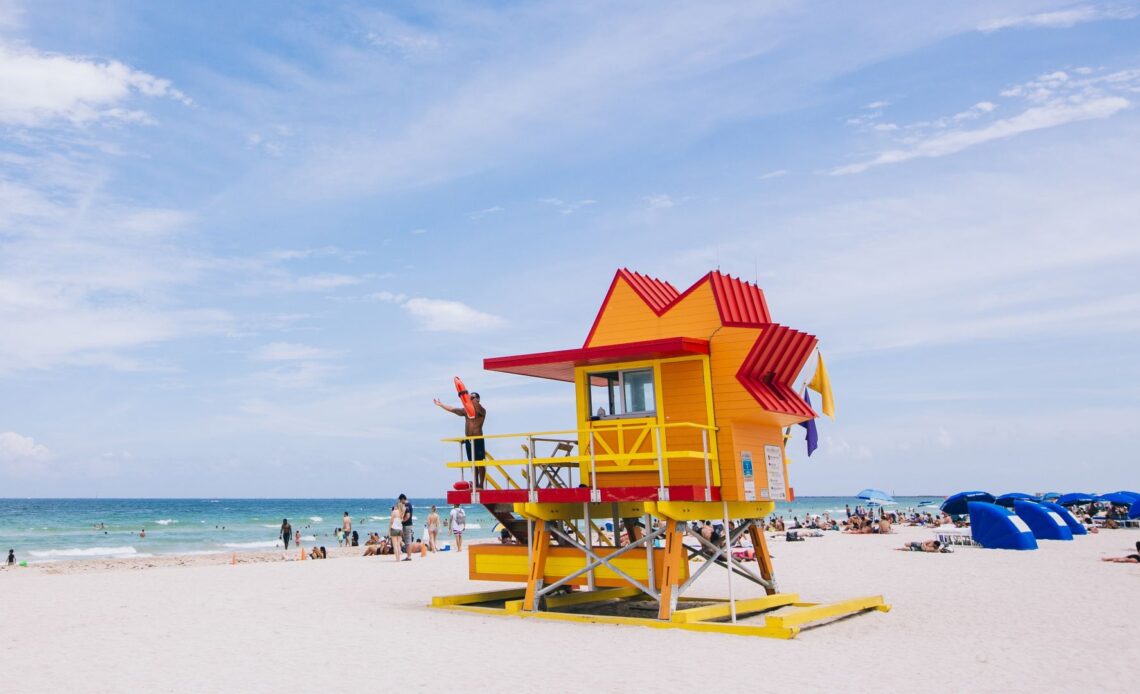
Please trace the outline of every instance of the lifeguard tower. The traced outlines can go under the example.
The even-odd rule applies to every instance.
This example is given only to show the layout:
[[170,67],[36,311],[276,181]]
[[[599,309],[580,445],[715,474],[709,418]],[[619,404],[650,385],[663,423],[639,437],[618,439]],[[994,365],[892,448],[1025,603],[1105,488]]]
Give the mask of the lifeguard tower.
[[[683,293],[662,281],[623,268],[617,272],[582,348],[484,359],[485,369],[573,383],[577,391],[574,429],[485,436],[495,448],[519,450],[519,457],[448,463],[462,478],[447,495],[450,504],[483,504],[518,544],[479,544],[468,547],[469,578],[523,584],[510,589],[434,598],[432,606],[531,617],[638,624],[792,638],[802,626],[871,609],[888,610],[880,595],[827,604],[806,603],[795,594],[779,592],[761,523],[779,501],[792,501],[782,429],[817,416],[791,386],[818,343],[813,336],[772,322],[761,288],[719,272],[710,272]],[[695,598],[687,594],[696,579],[714,565],[727,570],[727,596]],[[762,585],[765,596],[740,600],[734,596],[733,579]],[[486,467],[485,489],[471,489],[475,465]]]

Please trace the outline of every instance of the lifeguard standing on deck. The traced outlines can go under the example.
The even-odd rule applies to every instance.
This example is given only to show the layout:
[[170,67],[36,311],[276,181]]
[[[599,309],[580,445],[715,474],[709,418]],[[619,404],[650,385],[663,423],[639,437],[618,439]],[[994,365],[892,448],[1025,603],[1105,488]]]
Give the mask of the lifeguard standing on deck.
[[[483,426],[487,412],[480,402],[480,395],[476,392],[471,392],[469,397],[475,412],[474,417],[468,417],[464,407],[448,407],[437,398],[433,400],[434,404],[444,410],[465,418],[465,429],[464,436],[469,437],[481,437],[463,441],[468,461],[485,461],[485,442],[483,438]],[[475,489],[482,489],[485,475],[485,468],[479,465],[475,470]]]

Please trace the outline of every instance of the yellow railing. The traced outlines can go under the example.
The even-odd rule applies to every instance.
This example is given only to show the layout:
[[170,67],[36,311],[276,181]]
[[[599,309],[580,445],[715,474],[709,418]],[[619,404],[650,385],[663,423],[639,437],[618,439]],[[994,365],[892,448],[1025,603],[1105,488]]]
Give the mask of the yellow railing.
[[[661,488],[670,485],[670,464],[680,461],[699,461],[703,464],[705,487],[720,486],[719,464],[712,435],[716,427],[689,422],[662,424],[641,422],[625,423],[620,420],[607,420],[603,425],[587,429],[563,430],[448,438],[442,441],[458,444],[462,456],[464,442],[482,439],[488,442],[512,439],[521,440],[524,457],[495,459],[489,453],[484,461],[459,460],[446,462],[447,467],[474,472],[479,466],[486,469],[486,484],[493,488],[534,489],[562,486],[585,486],[595,489],[597,472],[610,473],[657,472]],[[669,450],[667,432],[672,429],[698,429],[701,433],[701,450]],[[555,451],[566,455],[541,455],[538,448],[548,443],[555,444]],[[509,467],[520,467],[525,487],[507,472]],[[584,450],[571,454],[580,441],[585,442]],[[578,472],[577,484],[573,482],[573,470]],[[560,477],[565,471],[566,479]]]

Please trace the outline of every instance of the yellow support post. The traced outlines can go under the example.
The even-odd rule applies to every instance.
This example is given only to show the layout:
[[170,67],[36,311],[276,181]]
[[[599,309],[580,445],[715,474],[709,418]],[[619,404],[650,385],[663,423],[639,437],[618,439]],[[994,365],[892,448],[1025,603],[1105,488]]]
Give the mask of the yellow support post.
[[674,593],[680,582],[683,568],[682,564],[686,559],[682,543],[683,535],[680,522],[668,520],[669,526],[666,536],[665,551],[662,563],[663,568],[662,572],[658,618],[662,620],[668,620],[672,615]]
[[550,546],[550,535],[545,520],[537,520],[533,537],[532,556],[524,601],[524,605],[527,610],[534,611],[536,607],[536,593],[545,575],[546,561]]
[[750,538],[752,542],[756,560],[759,566],[761,576],[767,581],[773,584],[771,587],[766,587],[765,590],[768,595],[774,595],[776,591],[773,580],[774,573],[773,566],[763,530],[754,523],[749,530]]

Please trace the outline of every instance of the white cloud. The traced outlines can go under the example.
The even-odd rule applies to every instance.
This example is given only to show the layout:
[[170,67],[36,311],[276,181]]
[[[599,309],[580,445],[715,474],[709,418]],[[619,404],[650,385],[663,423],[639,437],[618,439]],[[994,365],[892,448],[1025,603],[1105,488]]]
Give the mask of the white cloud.
[[420,297],[409,298],[406,294],[382,291],[368,295],[370,299],[399,306],[413,318],[422,329],[429,331],[472,333],[502,327],[506,323],[501,317],[479,311],[461,302]]
[[479,210],[468,214],[469,219],[474,220],[478,220],[488,215],[503,212],[504,208],[500,206],[497,205]]
[[938,157],[956,153],[979,144],[1011,137],[1028,132],[1086,120],[1107,118],[1130,105],[1125,98],[1112,96],[1078,104],[1057,103],[1029,108],[1017,116],[997,121],[987,126],[973,130],[963,130],[950,132],[927,139],[908,149],[888,150],[865,162],[836,167],[831,170],[832,175],[840,175],[860,173],[878,165],[899,163],[922,157]]
[[875,101],[868,104],[863,107],[866,110],[880,110],[884,108],[890,104],[890,101],[880,100],[879,101]]
[[1067,9],[1026,15],[1005,17],[984,21],[977,26],[978,30],[987,33],[1010,28],[1066,28],[1085,23],[1106,20],[1125,20],[1134,18],[1140,15],[1140,9],[1125,7],[1098,7],[1086,5]]
[[1000,107],[992,101],[982,101],[952,116],[911,124],[898,141],[899,147],[886,150],[862,162],[834,167],[829,171],[833,175],[857,174],[880,165],[899,163],[915,159],[946,156],[988,142],[1010,138],[1026,133],[1082,121],[1108,118],[1130,106],[1131,102],[1123,95],[1140,91],[1140,70],[1126,70],[1092,77],[1088,71],[1075,79],[1063,71],[1050,73],[1001,91],[1003,97],[1027,101],[1030,105],[1017,115],[995,120],[971,129],[963,125],[990,115]]
[[410,234],[415,235],[423,235],[428,233],[428,229],[422,228],[418,228],[410,231]]
[[359,277],[348,275],[332,273],[320,274],[296,277],[293,285],[298,289],[306,291],[323,291],[361,284],[363,280]]
[[597,201],[592,199],[585,199],[574,202],[567,202],[557,198],[550,197],[546,198],[542,198],[538,201],[554,207],[562,214],[568,215],[585,206],[596,204]]
[[779,178],[783,177],[788,174],[788,171],[784,169],[778,169],[780,170],[775,170],[764,173],[760,177],[761,180],[767,180]]
[[338,352],[302,344],[282,342],[275,342],[262,346],[255,354],[256,358],[265,361],[307,361],[326,360],[338,356]]
[[403,303],[403,307],[420,325],[423,330],[466,333],[475,333],[500,327],[506,323],[501,317],[479,311],[461,302],[417,297],[410,299]]
[[315,258],[326,258],[333,257],[343,259],[352,259],[361,253],[347,251],[334,246],[326,246],[318,248],[294,249],[286,249],[273,251],[268,254],[268,258],[271,262],[301,260]]
[[26,476],[41,473],[47,471],[47,465],[53,458],[53,454],[46,446],[36,443],[34,439],[15,432],[0,432],[0,469],[3,473],[15,476]]
[[150,122],[145,112],[124,107],[124,103],[136,95],[171,98],[190,105],[190,100],[167,80],[131,68],[117,61],[100,62],[86,58],[42,53],[29,49],[19,49],[0,43],[0,124],[35,127],[57,122],[80,124],[102,121]]
[[668,194],[655,194],[646,196],[642,199],[650,210],[658,210],[674,208],[677,204]]
[[408,296],[402,293],[396,293],[385,291],[370,294],[368,298],[389,303],[402,304],[408,299]]

